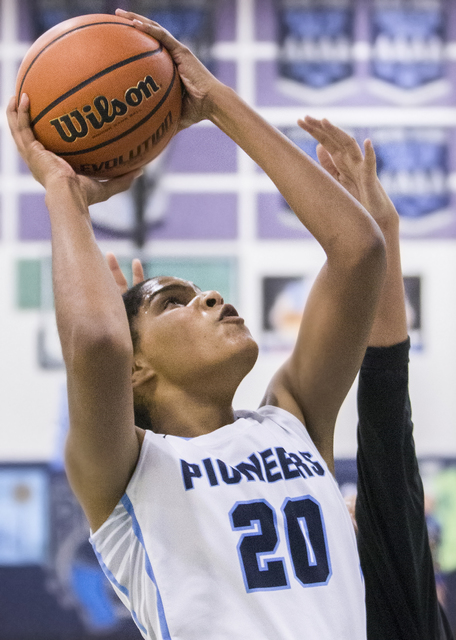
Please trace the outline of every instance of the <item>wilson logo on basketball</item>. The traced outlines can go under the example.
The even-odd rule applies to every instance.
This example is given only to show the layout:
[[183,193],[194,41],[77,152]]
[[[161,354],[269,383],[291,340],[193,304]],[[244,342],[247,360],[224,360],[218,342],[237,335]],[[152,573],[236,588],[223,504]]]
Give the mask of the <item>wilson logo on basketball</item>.
[[104,96],[98,96],[93,101],[93,106],[88,104],[82,107],[82,112],[78,109],[50,121],[51,125],[55,127],[61,139],[68,143],[72,143],[78,138],[83,138],[89,134],[89,124],[96,130],[101,129],[104,125],[112,122],[118,117],[124,116],[128,111],[130,107],[138,107],[144,99],[148,99],[160,89],[152,77],[148,75],[135,86],[125,90],[124,100],[115,99],[109,100]]

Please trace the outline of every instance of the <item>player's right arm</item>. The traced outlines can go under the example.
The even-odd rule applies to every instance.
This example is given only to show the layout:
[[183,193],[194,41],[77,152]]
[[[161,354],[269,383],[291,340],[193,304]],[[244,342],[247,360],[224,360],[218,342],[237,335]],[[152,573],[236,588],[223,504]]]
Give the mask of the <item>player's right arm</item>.
[[124,492],[139,455],[140,446],[134,423],[131,381],[132,347],[128,324],[122,300],[113,277],[95,241],[87,205],[107,199],[112,195],[129,187],[137,172],[101,183],[76,174],[66,162],[49,152],[35,139],[29,123],[28,98],[23,96],[17,110],[13,98],[8,107],[7,115],[12,134],[19,151],[35,177],[46,188],[46,203],[50,216],[52,231],[53,282],[57,322],[67,374],[70,421],[70,427],[66,450],[66,466],[70,482],[94,530],[104,522]]

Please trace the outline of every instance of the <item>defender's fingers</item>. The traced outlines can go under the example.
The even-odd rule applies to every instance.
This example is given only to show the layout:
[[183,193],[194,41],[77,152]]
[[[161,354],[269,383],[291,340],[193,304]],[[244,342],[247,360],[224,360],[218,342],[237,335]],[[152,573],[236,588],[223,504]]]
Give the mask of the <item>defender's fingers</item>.
[[312,117],[307,114],[304,119],[298,119],[298,125],[305,130],[314,135],[314,134],[325,137],[328,137],[328,132],[324,128],[322,123],[323,121]]
[[123,294],[128,288],[128,283],[121,269],[116,257],[111,251],[106,254],[106,260],[114,279],[120,290]]
[[348,134],[331,123],[326,119],[318,120],[307,115],[304,120],[298,122],[299,125],[309,133],[329,151],[333,156],[337,153],[341,153],[347,156],[352,160],[356,162],[362,161],[363,155],[359,146],[355,139]]
[[332,154],[342,150],[343,148],[335,138],[333,132],[330,127],[323,127],[323,120],[318,120],[307,115],[304,120],[298,120],[298,125],[306,131],[321,144]]
[[325,148],[322,144],[318,144],[316,150],[318,159],[322,167],[334,178],[339,182],[339,172],[336,167],[330,153]]
[[136,258],[132,260],[133,287],[134,286],[139,283],[144,281],[145,278],[142,264],[140,260]]
[[[330,143],[336,145],[339,149],[341,151],[345,152],[353,161],[360,161],[363,159],[363,155],[358,143],[355,139],[346,132],[334,125],[328,119],[322,119],[321,124],[323,130],[328,134]],[[334,152],[328,147],[327,147],[332,154]]]

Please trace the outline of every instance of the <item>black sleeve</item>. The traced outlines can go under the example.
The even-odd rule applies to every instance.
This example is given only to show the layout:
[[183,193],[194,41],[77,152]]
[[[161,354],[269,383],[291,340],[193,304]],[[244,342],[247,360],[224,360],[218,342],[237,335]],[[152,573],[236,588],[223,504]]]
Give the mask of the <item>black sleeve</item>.
[[408,340],[392,347],[368,348],[360,371],[358,393],[358,494],[356,506],[359,551],[366,589],[367,631],[368,640],[449,640],[452,636],[447,620],[437,600],[433,566],[424,512],[424,495],[415,452],[408,386],[408,357],[410,344]]

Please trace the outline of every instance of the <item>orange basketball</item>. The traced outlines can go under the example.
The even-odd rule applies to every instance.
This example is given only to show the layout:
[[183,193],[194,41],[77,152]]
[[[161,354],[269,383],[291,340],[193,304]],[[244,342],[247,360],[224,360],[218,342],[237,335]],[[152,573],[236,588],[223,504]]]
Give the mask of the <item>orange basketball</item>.
[[93,14],[78,17],[62,22],[49,30],[36,40],[24,57],[17,76],[16,93],[18,103],[22,93],[27,93],[30,99],[31,124],[36,137],[45,147],[66,160],[78,173],[100,178],[114,177],[140,167],[155,158],[165,147],[176,131],[181,112],[181,87],[178,73],[171,57],[158,41],[133,27],[129,21],[111,15]]

